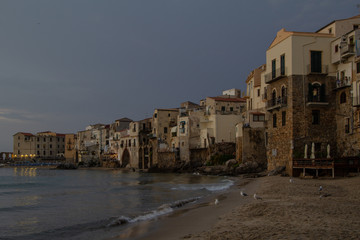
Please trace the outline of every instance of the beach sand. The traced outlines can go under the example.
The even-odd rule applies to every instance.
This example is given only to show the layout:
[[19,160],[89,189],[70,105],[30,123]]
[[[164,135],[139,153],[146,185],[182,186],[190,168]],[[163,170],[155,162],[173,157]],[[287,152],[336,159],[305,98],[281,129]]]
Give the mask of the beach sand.
[[[360,239],[360,177],[332,179],[303,179],[295,178],[293,183],[289,182],[290,177],[272,176],[252,179],[240,179],[229,191],[216,195],[197,204],[178,211],[170,215],[161,218],[156,221],[142,223],[122,234],[120,238],[143,239],[235,239]],[[243,198],[240,194],[240,190],[244,190],[249,196]],[[254,193],[261,196],[262,200],[256,200],[252,197]],[[214,204],[214,198],[219,198],[219,204]],[[325,194],[330,196],[320,198]],[[321,185],[324,190],[319,191]]]

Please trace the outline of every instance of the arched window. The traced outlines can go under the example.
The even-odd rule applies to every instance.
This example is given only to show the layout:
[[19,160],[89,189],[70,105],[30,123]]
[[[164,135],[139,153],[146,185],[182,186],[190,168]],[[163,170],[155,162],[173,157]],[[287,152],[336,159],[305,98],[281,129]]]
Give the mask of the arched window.
[[340,96],[340,104],[345,103],[346,103],[346,93],[344,92],[342,92]]
[[276,103],[276,92],[275,88],[272,92],[272,105],[273,107]]

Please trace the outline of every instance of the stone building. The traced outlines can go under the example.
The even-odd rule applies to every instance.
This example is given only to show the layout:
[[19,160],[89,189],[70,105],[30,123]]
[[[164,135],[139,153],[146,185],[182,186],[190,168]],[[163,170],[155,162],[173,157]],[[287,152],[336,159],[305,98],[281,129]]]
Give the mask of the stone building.
[[99,162],[103,153],[109,148],[109,139],[110,125],[104,124],[94,124],[96,125],[91,125],[87,127],[84,131],[79,131],[77,134],[78,158],[79,162],[85,162],[94,161]]
[[331,44],[331,62],[336,68],[336,83],[334,89],[336,96],[335,100],[336,104],[337,142],[337,148],[339,156],[344,157],[360,155],[360,132],[359,111],[360,73],[360,49],[355,48],[360,45],[360,28],[359,30],[355,24],[355,29],[333,40]]
[[219,97],[208,97],[200,102],[200,106],[204,107],[205,111],[204,114],[200,118],[200,148],[206,148],[214,144],[224,142],[230,142],[235,143],[235,125],[242,121],[242,114],[246,107],[246,101],[244,98],[240,98],[227,96],[223,96]]
[[178,126],[174,127],[174,131],[172,131],[178,139],[177,145],[173,144],[173,148],[179,149],[179,157],[181,161],[187,162],[191,162],[191,151],[195,149],[200,149],[201,145],[200,132],[201,132],[200,125],[200,120],[204,115],[204,107],[200,107],[200,105],[190,102],[185,102],[181,104],[180,113],[178,117]]
[[266,164],[265,132],[266,111],[265,108],[266,100],[266,87],[264,74],[267,66],[265,64],[253,70],[248,76],[246,82],[247,86],[247,90],[245,98],[247,102],[247,107],[246,111],[243,115],[244,119],[236,125],[236,159],[240,162],[255,161],[263,166],[267,165]]
[[13,137],[14,154],[14,158],[36,158],[46,160],[64,159],[65,149],[65,134],[61,134],[53,132],[45,131],[47,132],[40,132],[35,135],[28,133],[16,133]]
[[[272,170],[278,166],[286,166],[286,171],[290,174],[295,174],[293,167],[293,158],[310,158],[310,153],[305,151],[306,145],[310,148],[314,144],[314,158],[326,158],[328,149],[331,149],[330,156],[337,156],[341,155],[338,142],[339,135],[350,120],[338,115],[349,116],[351,106],[339,105],[341,96],[344,102],[350,102],[350,91],[345,86],[337,87],[337,82],[339,66],[334,65],[334,56],[329,48],[334,40],[352,30],[354,26],[359,26],[360,18],[356,17],[332,22],[315,33],[291,32],[281,29],[266,52],[266,64],[265,81],[267,85],[267,103],[266,108],[269,115],[269,121],[267,125],[267,149],[268,169]],[[346,79],[346,72],[339,74]]]
[[76,140],[77,136],[76,134],[65,134],[65,151],[64,156],[66,160],[66,161],[73,162],[75,162],[74,163],[78,161],[77,156]]

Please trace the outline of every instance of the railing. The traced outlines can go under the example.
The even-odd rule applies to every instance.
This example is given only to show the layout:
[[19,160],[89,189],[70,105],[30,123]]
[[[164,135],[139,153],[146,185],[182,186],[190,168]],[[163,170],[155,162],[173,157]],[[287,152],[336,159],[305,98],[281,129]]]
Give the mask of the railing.
[[279,98],[272,99],[267,101],[267,104],[266,106],[269,110],[269,108],[282,107],[287,105],[287,97],[277,97]]
[[327,103],[328,101],[328,96],[326,95],[318,95],[314,96],[312,95],[308,95],[307,98],[307,102],[310,103]]
[[352,55],[355,54],[354,48],[354,44],[343,44],[345,45],[341,45],[340,51],[341,57],[347,57]]
[[272,72],[271,72],[265,75],[265,82],[268,83],[269,83],[278,79],[282,77],[286,76],[287,72],[287,68],[280,68],[276,69],[276,71]]
[[322,158],[318,159],[294,159],[293,162],[293,168],[332,168],[334,165],[334,159],[330,158]]
[[336,84],[336,89],[339,88],[347,87],[351,86],[351,79],[350,77],[346,77],[343,79],[337,79]]
[[308,64],[307,67],[307,74],[328,74],[328,65],[314,66],[312,68],[311,64]]

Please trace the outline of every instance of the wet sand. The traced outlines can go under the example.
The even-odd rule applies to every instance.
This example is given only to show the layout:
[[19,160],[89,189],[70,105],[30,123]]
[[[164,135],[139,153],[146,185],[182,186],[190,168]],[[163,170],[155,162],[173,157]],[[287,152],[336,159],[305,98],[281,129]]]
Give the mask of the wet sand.
[[[290,183],[289,177],[272,176],[253,179],[240,180],[228,191],[203,200],[203,202],[193,205],[157,220],[158,221],[145,222],[135,226],[122,234],[119,238],[142,239],[224,239],[359,239],[360,233],[360,177],[332,179],[294,179],[294,183]],[[262,200],[256,200],[252,197],[254,193],[262,197]],[[250,195],[244,198],[240,194],[241,189]],[[214,204],[214,198],[219,198],[219,204]],[[324,190],[319,191],[321,185]],[[324,194],[327,197],[319,197]]]

